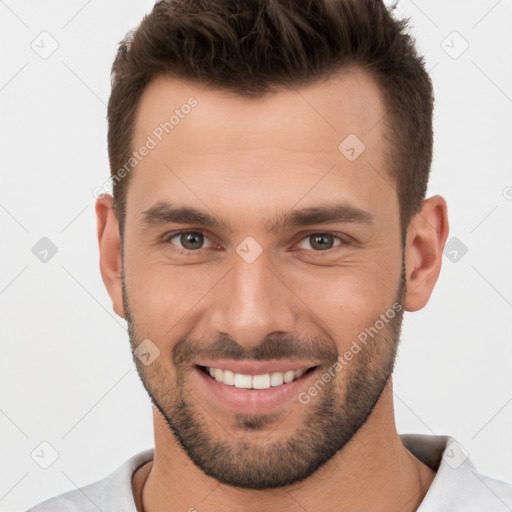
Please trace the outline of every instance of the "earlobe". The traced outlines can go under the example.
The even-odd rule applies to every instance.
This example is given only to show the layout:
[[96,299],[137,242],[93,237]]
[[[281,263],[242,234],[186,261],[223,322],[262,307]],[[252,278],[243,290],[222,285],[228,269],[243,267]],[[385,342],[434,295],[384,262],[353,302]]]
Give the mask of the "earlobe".
[[113,207],[113,197],[107,194],[102,197],[98,198],[96,202],[95,208],[97,219],[97,233],[100,256],[100,270],[103,282],[112,300],[115,313],[125,319],[122,294],[122,268],[121,245],[118,220]]
[[449,227],[446,201],[440,196],[436,195],[423,201],[422,209],[411,221],[408,229],[405,250],[406,280],[406,291],[403,303],[405,311],[416,311],[423,308],[427,303],[431,295],[440,273],[444,248],[449,231]]

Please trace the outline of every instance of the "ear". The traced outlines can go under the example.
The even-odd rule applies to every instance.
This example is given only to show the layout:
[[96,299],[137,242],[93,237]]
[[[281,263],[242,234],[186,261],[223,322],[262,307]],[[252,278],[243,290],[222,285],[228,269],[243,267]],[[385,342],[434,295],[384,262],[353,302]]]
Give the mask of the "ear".
[[106,288],[112,300],[115,313],[125,319],[122,295],[122,268],[121,245],[118,220],[113,207],[113,196],[105,194],[97,199],[95,207],[97,219],[97,232],[100,256],[100,269],[102,278]]
[[421,309],[427,304],[440,273],[444,247],[448,236],[449,228],[446,201],[440,196],[436,195],[423,201],[422,209],[413,217],[407,231],[405,251],[406,279],[406,291],[403,303],[405,311],[416,311]]

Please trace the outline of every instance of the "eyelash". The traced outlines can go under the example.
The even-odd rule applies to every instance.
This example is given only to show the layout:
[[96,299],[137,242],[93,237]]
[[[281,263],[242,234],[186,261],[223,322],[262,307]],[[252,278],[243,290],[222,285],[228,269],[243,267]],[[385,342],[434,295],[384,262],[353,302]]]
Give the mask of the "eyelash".
[[[314,231],[305,234],[299,241],[299,243],[313,235],[330,235],[338,239],[341,243],[329,249],[318,251],[310,250],[319,256],[323,253],[328,253],[336,247],[343,245],[349,245],[350,243],[347,235],[338,232],[322,231]],[[213,246],[215,246],[214,242],[210,240],[206,234],[200,230],[194,230],[186,229],[169,233],[163,236],[162,243],[165,245],[170,244],[170,241],[177,236],[187,233],[192,234],[200,234],[212,242]],[[211,247],[194,250],[188,250],[175,246],[174,251],[181,255],[190,256],[200,254]]]

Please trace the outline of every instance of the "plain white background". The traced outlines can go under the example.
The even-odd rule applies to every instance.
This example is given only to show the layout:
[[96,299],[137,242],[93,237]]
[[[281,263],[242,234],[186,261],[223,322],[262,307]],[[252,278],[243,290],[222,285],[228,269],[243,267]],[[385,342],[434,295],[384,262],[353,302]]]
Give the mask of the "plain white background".
[[[132,362],[125,322],[114,314],[99,273],[93,189],[109,177],[106,143],[106,106],[110,90],[110,69],[119,41],[151,9],[153,2],[79,0],[42,2],[5,0],[0,2],[1,38],[0,100],[2,108],[0,143],[2,182],[0,189],[0,215],[2,226],[0,289],[1,322],[0,511],[20,512],[45,499],[103,478],[134,454],[153,445],[151,406]],[[402,340],[395,374],[396,416],[399,433],[451,434],[461,443],[480,472],[512,483],[512,274],[510,267],[512,252],[512,128],[512,0],[446,1],[416,0],[404,2],[400,10],[411,17],[411,30],[430,70],[435,89],[435,153],[428,195],[443,194],[449,205],[451,252],[444,257],[442,273],[429,303],[421,312],[405,314]],[[44,236],[50,239],[58,251],[44,264],[31,250]],[[51,459],[52,450],[41,442],[49,443],[59,456],[46,470],[36,463],[31,454],[43,450]]]

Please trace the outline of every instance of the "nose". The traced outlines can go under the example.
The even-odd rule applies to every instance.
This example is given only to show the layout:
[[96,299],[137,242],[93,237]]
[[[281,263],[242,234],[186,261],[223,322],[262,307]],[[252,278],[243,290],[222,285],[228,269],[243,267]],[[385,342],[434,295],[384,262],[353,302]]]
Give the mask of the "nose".
[[252,263],[248,263],[235,254],[233,266],[216,288],[216,292],[212,298],[211,328],[220,334],[229,335],[241,345],[248,347],[257,345],[267,336],[271,334],[283,334],[294,332],[298,316],[298,306],[300,302],[288,285],[284,276],[270,264],[264,252]]

